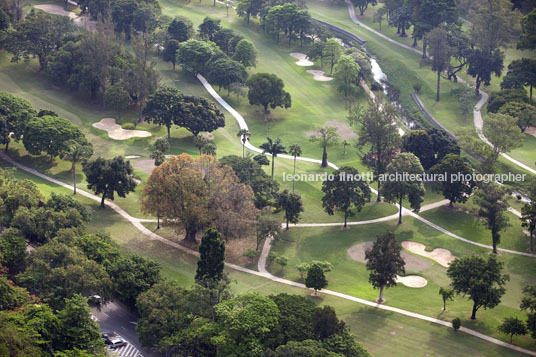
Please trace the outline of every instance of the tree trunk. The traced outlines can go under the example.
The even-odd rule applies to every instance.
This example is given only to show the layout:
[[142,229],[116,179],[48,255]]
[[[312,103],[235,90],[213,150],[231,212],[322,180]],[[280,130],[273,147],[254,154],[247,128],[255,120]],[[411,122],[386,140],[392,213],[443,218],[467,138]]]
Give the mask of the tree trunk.
[[533,230],[531,230],[530,233],[530,251],[533,252],[534,252],[534,248],[533,235]]
[[74,191],[73,195],[76,195],[76,167],[74,162],[72,165],[71,172],[72,170],[73,182]]
[[378,193],[376,202],[381,202],[381,190],[380,192],[381,186],[381,182],[378,176]]
[[327,153],[327,149],[325,145],[324,145],[323,149],[322,162],[321,166],[322,168],[326,168],[328,166]]
[[8,152],[9,142],[7,142],[5,147],[5,151]]
[[493,254],[497,254],[497,243],[496,234],[492,232],[492,242],[493,250]]
[[444,304],[443,309],[444,312],[446,309],[446,299],[443,299]]
[[194,243],[196,242],[196,237],[197,229],[191,228],[186,228],[186,232],[185,236],[184,241]]
[[476,313],[477,311],[476,302],[473,306],[471,318],[473,320],[477,319],[476,318]]
[[175,71],[176,67],[176,62],[172,62],[173,66],[173,71]]
[[289,221],[287,218],[286,223],[286,230],[289,230]]
[[438,69],[437,74],[437,87],[436,102],[439,102],[440,100],[440,73],[441,73]]
[[295,177],[294,179],[296,168],[296,156],[294,156],[294,165],[293,174],[292,187],[292,191],[294,194],[295,186]]
[[345,213],[344,216],[344,228],[347,228],[347,221],[348,213],[347,211],[343,212]]
[[243,159],[245,156],[245,144],[243,141]]
[[274,158],[275,160],[273,153],[272,155],[272,164],[271,177],[273,181],[274,178]]
[[398,224],[401,224],[402,222],[402,196],[400,196],[399,203],[399,219]]
[[157,229],[160,229],[160,218],[158,214],[157,217]]
[[105,191],[102,195],[102,197],[100,207],[103,208],[105,207],[105,196],[106,192]]
[[380,293],[378,301],[378,303],[382,303],[384,300],[383,301],[383,296],[384,286],[381,286],[380,289]]
[[142,121],[142,114],[143,104],[143,100],[141,97],[139,100],[138,117],[138,123],[141,123]]
[[426,39],[423,35],[422,44],[423,49],[422,53],[422,57],[423,59],[427,58],[426,52],[427,50],[427,44]]
[[170,141],[170,126],[167,126],[168,141]]

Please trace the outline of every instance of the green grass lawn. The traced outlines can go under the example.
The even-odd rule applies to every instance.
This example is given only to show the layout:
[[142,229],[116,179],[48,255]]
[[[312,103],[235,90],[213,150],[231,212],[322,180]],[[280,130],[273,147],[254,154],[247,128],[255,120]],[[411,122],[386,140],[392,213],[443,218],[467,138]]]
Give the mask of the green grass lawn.
[[[404,223],[400,226],[393,222],[354,227],[344,230],[332,227],[322,228],[308,228],[292,229],[284,233],[280,240],[274,244],[273,251],[278,254],[283,254],[289,258],[288,265],[283,272],[275,262],[270,268],[272,273],[289,279],[299,281],[299,272],[294,268],[296,264],[313,260],[328,260],[334,265],[334,270],[328,274],[329,289],[364,298],[371,301],[378,297],[378,290],[373,289],[369,282],[365,264],[354,261],[346,253],[347,249],[361,242],[375,240],[376,234],[381,234],[388,230],[394,231],[399,241],[409,240],[420,242],[426,245],[428,250],[441,247],[449,250],[457,257],[473,253],[487,255],[490,251],[455,240],[412,218],[405,217]],[[502,254],[499,259],[505,262],[505,269],[510,275],[511,279],[507,285],[507,291],[498,307],[492,310],[478,310],[476,321],[469,321],[472,304],[466,299],[460,296],[448,304],[446,313],[441,311],[442,303],[441,298],[438,294],[439,287],[447,287],[449,283],[445,268],[434,262],[430,268],[420,271],[409,271],[405,273],[420,275],[427,279],[428,283],[424,288],[411,288],[401,285],[385,290],[386,304],[449,321],[455,317],[462,319],[462,324],[498,338],[505,339],[496,329],[504,317],[513,316],[522,317],[526,315],[518,310],[521,299],[521,288],[529,283],[534,283],[535,264],[532,258]],[[518,340],[518,344],[528,348],[534,348],[534,341],[527,337]]]

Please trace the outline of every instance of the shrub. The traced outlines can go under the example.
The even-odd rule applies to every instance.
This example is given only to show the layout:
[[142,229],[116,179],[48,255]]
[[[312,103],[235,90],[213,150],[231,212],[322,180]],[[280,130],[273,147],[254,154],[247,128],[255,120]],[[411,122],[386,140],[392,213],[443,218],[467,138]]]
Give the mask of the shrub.
[[414,85],[413,83],[413,88],[415,91],[415,93],[419,94],[421,89],[422,89],[422,84],[420,83],[415,83]]
[[274,253],[271,252],[267,257],[267,260],[266,261],[268,266],[270,266],[274,261],[277,257]]
[[123,125],[122,123],[122,128],[126,130],[132,130],[136,129],[136,125],[133,123],[124,123]]
[[452,326],[455,331],[457,331],[461,326],[461,320],[458,318],[454,318],[452,321]]
[[254,259],[259,256],[259,252],[253,249],[247,249],[243,254],[243,256],[249,259],[251,263]]

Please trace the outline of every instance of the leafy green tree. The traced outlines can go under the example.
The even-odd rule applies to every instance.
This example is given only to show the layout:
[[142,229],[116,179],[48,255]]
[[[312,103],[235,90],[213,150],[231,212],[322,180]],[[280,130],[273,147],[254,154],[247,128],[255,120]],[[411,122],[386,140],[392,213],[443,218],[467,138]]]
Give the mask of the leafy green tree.
[[358,8],[360,12],[360,16],[363,16],[369,5],[374,6],[378,5],[376,0],[353,0],[352,3],[354,6],[358,7]]
[[[1,236],[0,243],[0,261],[11,271],[13,271],[19,267],[21,263],[23,263],[26,257],[26,243],[23,234],[18,230],[14,228],[8,228],[3,231]],[[0,310],[2,310],[1,305]]]
[[196,76],[200,73],[204,72],[206,65],[211,57],[214,53],[214,50],[212,46],[206,42],[193,39],[191,39],[181,43],[177,52],[177,61],[181,66],[182,68]]
[[28,258],[28,265],[26,271],[18,275],[17,279],[21,285],[26,287],[32,292],[37,292],[43,301],[48,304],[54,309],[62,309],[66,303],[65,299],[74,297],[77,293],[86,296],[99,294],[105,303],[110,299],[112,282],[103,267],[93,261],[87,259],[79,249],[53,241],[35,249]]
[[319,58],[321,62],[321,66],[323,66],[325,42],[319,41],[315,41],[311,46],[307,52],[306,54],[309,59],[313,61],[315,61]]
[[521,102],[509,102],[504,105],[499,109],[499,113],[508,115],[512,117],[517,118],[517,124],[523,134],[527,128],[531,126],[536,126],[536,107],[527,103]]
[[168,138],[170,141],[170,129],[173,124],[179,125],[183,121],[183,117],[186,115],[183,103],[184,101],[184,97],[180,91],[172,87],[164,86],[166,87],[160,87],[156,92],[149,96],[148,101],[143,111],[145,121],[155,124],[166,126],[167,130]]
[[236,11],[239,17],[244,17],[249,25],[251,17],[256,17],[261,11],[263,7],[263,2],[256,0],[239,0],[237,7],[236,6]]
[[526,14],[522,19],[521,23],[522,27],[522,31],[521,35],[517,44],[517,49],[532,49],[536,48],[536,9],[533,9],[530,13]]
[[98,353],[102,351],[104,344],[98,331],[99,329],[98,324],[92,319],[92,315],[87,303],[87,298],[79,294],[74,294],[72,298],[65,298],[65,307],[58,312],[59,332],[60,335],[59,344],[61,350],[81,349],[89,352]]
[[427,40],[429,47],[429,52],[432,59],[432,70],[437,72],[437,86],[436,101],[439,102],[440,100],[440,85],[441,73],[447,69],[450,64],[452,55],[455,52],[448,46],[448,39],[446,30],[439,28],[434,28],[430,33]]
[[475,78],[476,83],[475,90],[475,96],[478,96],[481,84],[489,84],[491,80],[491,75],[493,74],[498,77],[501,75],[503,67],[504,55],[501,51],[497,49],[490,53],[479,49],[474,49],[467,57],[468,66],[467,73],[468,74]]
[[506,228],[510,226],[506,213],[508,208],[508,196],[507,189],[491,181],[490,183],[482,185],[479,190],[476,191],[474,201],[479,207],[478,214],[484,221],[486,228],[490,230],[492,235],[493,253],[497,254],[497,246],[500,242],[500,232],[506,230]]
[[455,290],[451,289],[440,287],[439,291],[439,295],[443,296],[442,297],[443,303],[443,311],[446,311],[446,304],[448,300],[452,301],[454,296],[454,291]]
[[158,138],[154,143],[153,145],[156,151],[157,150],[158,150],[164,153],[167,152],[170,146],[168,139],[164,138]]
[[409,134],[404,135],[402,148],[405,152],[409,152],[414,154],[418,158],[424,169],[428,169],[433,166],[435,159],[435,154],[432,139],[425,130],[411,130]]
[[484,123],[483,132],[486,137],[491,143],[493,146],[493,153],[488,159],[490,162],[490,166],[492,168],[501,153],[506,153],[521,146],[523,141],[523,135],[517,124],[516,118],[503,114],[490,113]]
[[522,89],[517,89],[514,88],[510,89],[504,89],[498,92],[494,92],[490,95],[487,108],[488,108],[488,112],[495,113],[499,111],[501,107],[508,103],[513,102],[528,103],[529,101],[526,91]]
[[255,223],[256,241],[256,251],[258,251],[261,242],[271,237],[275,240],[277,240],[281,231],[281,224],[278,220],[265,215],[260,215],[257,219]]
[[91,213],[88,208],[70,195],[56,194],[52,192],[50,197],[44,204],[44,208],[52,210],[56,212],[67,212],[71,209],[74,209],[81,218],[83,222],[89,222],[91,218]]
[[111,109],[117,114],[118,118],[120,118],[122,112],[124,112],[128,107],[130,103],[131,99],[129,93],[120,85],[117,84],[110,87],[105,91],[104,96],[104,100],[107,106]]
[[269,334],[272,329],[277,326],[280,316],[280,312],[274,301],[267,297],[254,293],[250,293],[242,295],[230,300],[225,301],[215,306],[219,329],[218,335],[212,338],[213,343],[217,346],[219,354],[226,355],[235,355],[239,356],[252,355],[261,355],[264,350],[262,342]]
[[413,45],[416,46],[418,39],[423,39],[423,58],[427,58],[426,50],[428,45],[432,45],[433,39],[433,32],[442,24],[455,24],[458,20],[458,13],[455,0],[418,0],[407,3],[411,9],[412,13],[411,16],[414,27],[413,36],[414,40]]
[[333,76],[338,86],[337,90],[343,93],[345,98],[356,95],[358,91],[359,87],[359,79],[360,67],[350,56],[346,55],[341,55],[337,63],[334,68],[334,72]]
[[501,273],[504,263],[497,261],[496,257],[492,255],[487,258],[475,255],[471,255],[455,259],[450,265],[447,271],[447,275],[451,280],[451,285],[456,293],[466,296],[473,301],[473,305],[471,317],[472,320],[476,319],[476,313],[479,308],[490,309],[497,306],[505,292],[504,286],[509,279],[509,275]]
[[[383,185],[381,193],[387,201],[399,203],[399,224],[402,224],[402,202],[404,198],[408,197],[412,209],[418,211],[422,202],[425,191],[423,183],[417,176],[422,174],[424,170],[417,157],[411,153],[401,153],[396,155],[389,166],[387,166],[385,177],[386,180]],[[414,179],[410,175],[415,175]]]
[[70,140],[81,142],[85,141],[84,135],[79,128],[66,119],[58,117],[47,116],[41,117],[33,117],[28,123],[24,131],[23,143],[27,151],[33,155],[40,155],[43,151],[50,156],[51,160],[58,155],[62,156],[67,149],[66,144]]
[[193,28],[192,22],[187,18],[180,16],[176,16],[173,20],[168,26],[167,31],[171,38],[179,42],[184,42],[190,39],[194,33]]
[[191,96],[184,96],[184,111],[186,115],[182,116],[175,124],[186,129],[196,136],[201,132],[211,132],[225,126],[225,118],[223,113],[218,108],[214,102],[203,97]]
[[347,228],[347,220],[348,216],[353,216],[356,212],[360,212],[366,203],[370,201],[371,192],[367,182],[359,177],[359,172],[354,168],[346,166],[336,170],[333,174],[335,180],[327,180],[323,182],[322,187],[323,196],[322,201],[324,209],[329,215],[333,215],[336,210],[344,212],[344,228]]
[[160,272],[160,265],[152,261],[137,255],[134,255],[127,258],[120,258],[113,262],[108,269],[109,274],[113,277],[113,281],[114,293],[117,298],[131,308],[135,307],[137,297],[142,293],[146,291],[155,284],[159,283],[162,279]]
[[76,194],[76,164],[84,164],[93,154],[93,147],[91,143],[84,139],[85,140],[68,140],[65,144],[65,148],[63,154],[63,159],[71,162],[71,171],[73,179],[73,194],[77,195]]
[[386,7],[382,7],[376,11],[373,16],[373,22],[374,22],[378,23],[379,27],[379,31],[381,32],[382,23],[386,14],[387,14],[387,9]]
[[526,311],[528,315],[528,320],[527,318],[526,324],[528,331],[530,331],[532,338],[536,338],[536,285],[526,285],[523,289],[523,296],[522,301],[520,305],[521,310]]
[[213,41],[223,52],[229,56],[232,56],[233,52],[232,53],[230,43],[231,41],[235,35],[234,31],[230,29],[226,28],[221,28],[221,29],[217,31],[214,35],[214,37]]
[[68,17],[51,15],[40,11],[30,13],[23,21],[14,25],[13,31],[9,32],[4,46],[7,51],[13,54],[12,61],[17,63],[21,58],[28,62],[34,56],[38,58],[40,66],[40,70],[45,70],[47,65],[47,59],[64,39],[75,32],[75,28]]
[[370,271],[369,280],[373,287],[380,289],[380,294],[377,303],[383,303],[383,291],[385,287],[395,286],[397,275],[401,274],[405,274],[405,263],[401,255],[401,246],[396,240],[395,235],[390,231],[385,234],[379,234],[371,249],[365,252],[365,257],[367,261],[366,268]]
[[42,198],[41,194],[35,183],[29,180],[19,180],[14,178],[11,171],[0,169],[0,197],[1,201],[0,210],[1,208],[0,221],[5,228],[11,226],[14,217],[18,209],[22,207],[32,209],[38,207]]
[[331,38],[326,41],[323,51],[323,58],[328,60],[330,65],[330,76],[333,72],[333,70],[335,65],[338,61],[342,53],[342,47],[336,39],[332,38]]
[[199,248],[200,257],[197,264],[197,269],[195,279],[197,283],[203,286],[207,286],[210,281],[219,281],[222,279],[225,259],[225,242],[220,239],[221,235],[216,228],[210,228],[203,234]]
[[532,95],[533,89],[536,85],[536,59],[523,58],[516,60],[512,61],[508,66],[508,71],[501,84],[501,88],[519,88],[521,89],[528,86],[529,88],[529,99],[532,104]]
[[[296,144],[292,144],[294,145],[290,145],[289,150],[289,154],[294,157],[293,174],[294,176],[296,173],[296,161],[297,157],[301,156],[302,152],[302,150],[300,146]],[[294,193],[295,184],[295,180],[293,178],[293,188],[292,192]]]
[[199,36],[204,39],[206,39],[213,42],[215,33],[219,31],[221,28],[221,20],[208,17],[205,17],[202,23],[198,26],[199,32]]
[[257,50],[252,42],[245,39],[241,39],[237,44],[233,54],[232,59],[241,63],[246,67],[255,67],[256,65]]
[[[80,249],[88,259],[92,260],[105,267],[108,268],[117,261],[120,257],[118,245],[112,239],[108,233],[98,233],[96,234],[91,234],[77,235],[70,244]],[[62,237],[56,238],[61,242]]]
[[271,161],[272,163],[271,177],[273,181],[274,175],[274,163],[275,157],[280,154],[284,154],[287,153],[285,145],[283,145],[280,138],[277,138],[274,142],[271,138],[267,137],[267,142],[263,143],[259,148],[263,149],[263,154],[267,153],[271,155],[272,159]]
[[474,93],[471,89],[465,86],[464,86],[451,90],[451,94],[457,98],[459,105],[460,111],[462,112],[464,120],[467,120],[467,116],[471,111],[473,102],[475,98]]
[[442,193],[444,197],[450,201],[449,205],[451,208],[455,202],[465,203],[472,193],[474,185],[473,180],[466,180],[466,177],[471,177],[473,172],[471,166],[466,163],[459,155],[451,154],[447,154],[441,162],[433,166],[430,170],[430,175],[446,175],[445,181],[439,180],[434,180],[432,183],[432,187],[434,191]]
[[512,343],[514,335],[527,335],[527,329],[525,323],[521,320],[516,317],[510,317],[504,319],[502,323],[497,327],[498,331],[510,336],[510,340],[509,343]]
[[340,138],[335,127],[325,126],[317,127],[313,134],[310,138],[310,141],[319,143],[323,149],[322,161],[321,166],[323,168],[328,168],[327,151],[327,147],[338,143]]
[[175,70],[177,57],[177,52],[180,46],[180,42],[175,39],[170,39],[165,43],[164,48],[164,52],[163,50],[162,54],[164,61],[171,62],[173,67],[173,70]]
[[92,190],[97,195],[102,194],[101,207],[104,208],[104,200],[107,198],[113,201],[115,192],[120,197],[126,197],[127,193],[135,191],[136,183],[132,177],[133,171],[130,161],[125,161],[121,155],[109,160],[99,157],[96,159],[88,162],[83,166],[83,170],[86,176],[86,180],[88,184],[88,189]]
[[248,100],[251,105],[262,105],[264,109],[264,113],[267,114],[269,105],[272,109],[279,107],[289,108],[291,105],[291,97],[289,93],[284,90],[284,82],[274,74],[262,73],[256,73],[247,80],[246,84],[249,89],[248,94]]
[[522,223],[521,222],[521,226],[528,229],[530,236],[530,251],[534,253],[534,245],[533,236],[536,229],[536,181],[532,181],[530,189],[530,201],[525,203],[521,209],[521,215],[520,219]]
[[237,134],[237,136],[241,138],[242,145],[243,149],[243,154],[242,156],[244,159],[245,155],[245,144],[249,139],[251,135],[251,134],[248,129],[240,129]]
[[324,272],[320,266],[316,265],[311,265],[307,271],[307,275],[305,279],[305,287],[314,289],[315,297],[318,293],[318,291],[328,286],[327,280],[325,277]]
[[[375,160],[374,170],[377,177],[385,172],[386,167],[389,162],[387,158],[389,152],[400,145],[400,136],[396,128],[393,124],[395,117],[394,109],[386,103],[381,103],[378,101],[369,101],[369,105],[367,109],[363,111],[354,108],[350,110],[348,119],[353,126],[359,126],[357,148],[363,148],[370,145],[374,154],[374,162]],[[378,191],[381,191],[381,180],[378,180]],[[377,195],[377,201],[381,201],[381,196]]]
[[228,97],[230,94],[230,85],[233,83],[245,83],[247,76],[247,72],[244,66],[240,63],[236,61],[232,60],[228,58],[221,58],[209,63],[207,76],[209,81],[213,84],[217,85],[221,91],[221,87],[228,89]]
[[25,326],[23,321],[17,321],[23,319],[12,319],[13,314],[4,313],[0,313],[0,350],[4,356],[21,356],[38,357],[43,355],[43,352],[38,344],[35,331],[32,329]]
[[36,112],[28,101],[22,98],[17,97],[5,91],[0,91],[0,118],[3,120],[2,129],[1,143],[6,145],[6,152],[12,136],[17,142],[23,137],[24,131],[29,120],[36,115]]
[[289,223],[297,223],[299,220],[301,212],[303,212],[303,206],[301,198],[298,194],[293,193],[289,193],[287,189],[276,195],[276,205],[277,209],[285,211],[286,227],[287,231],[289,228]]

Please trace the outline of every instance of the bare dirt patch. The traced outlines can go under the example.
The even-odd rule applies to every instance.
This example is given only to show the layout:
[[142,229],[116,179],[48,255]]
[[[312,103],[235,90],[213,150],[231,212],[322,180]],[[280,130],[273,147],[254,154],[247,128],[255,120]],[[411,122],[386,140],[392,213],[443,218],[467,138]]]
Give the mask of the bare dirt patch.
[[74,20],[74,19],[78,17],[75,13],[70,11],[66,11],[62,6],[47,4],[44,4],[40,5],[35,5],[34,7],[48,13],[62,16],[66,16]]
[[104,118],[97,122],[92,124],[93,127],[103,130],[108,132],[108,136],[112,139],[117,140],[126,140],[135,137],[149,137],[152,135],[150,132],[141,130],[131,130],[123,129],[120,124],[116,124],[116,120],[113,118]]
[[131,165],[136,169],[146,173],[150,175],[155,167],[154,162],[154,160],[150,159],[138,159],[131,161]]
[[313,66],[314,64],[314,62],[310,61],[308,57],[305,54],[301,53],[291,53],[290,55],[299,60],[295,63],[299,66]]
[[[427,260],[420,257],[415,256],[402,251],[401,255],[405,262],[405,270],[420,271],[425,270],[431,267],[432,263]],[[372,248],[374,241],[367,241],[350,247],[347,251],[347,255],[352,259],[362,263],[366,263],[365,255],[365,251]]]
[[535,136],[536,136],[536,127],[528,127],[527,129],[526,127],[525,133]]
[[334,79],[332,77],[324,76],[324,73],[326,72],[319,70],[307,70],[306,72],[311,74],[313,75],[313,79],[317,81],[330,81]]
[[437,248],[430,252],[425,251],[425,245],[421,243],[408,241],[402,242],[402,247],[413,253],[429,258],[435,261],[444,267],[448,267],[451,262],[456,258],[449,250],[442,248]]

